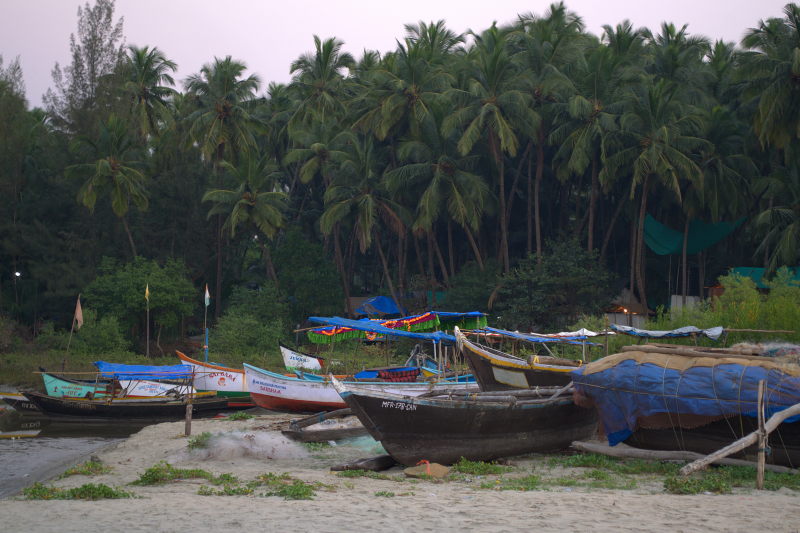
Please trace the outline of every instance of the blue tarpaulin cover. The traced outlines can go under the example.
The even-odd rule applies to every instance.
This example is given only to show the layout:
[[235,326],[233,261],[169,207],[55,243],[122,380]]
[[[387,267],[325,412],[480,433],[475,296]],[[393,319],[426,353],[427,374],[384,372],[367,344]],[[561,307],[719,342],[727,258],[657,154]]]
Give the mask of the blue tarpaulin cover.
[[98,369],[103,377],[127,380],[147,380],[170,379],[182,379],[191,378],[192,374],[192,367],[188,365],[155,366],[118,364],[101,361],[97,361],[93,363]]
[[[757,417],[758,381],[766,381],[765,408],[767,417],[800,402],[800,370],[794,371],[775,362],[725,358],[693,358],[664,354],[637,352],[626,352],[612,355],[571,371],[577,394],[592,399],[596,405],[610,445],[615,445],[629,437],[636,428],[641,417],[670,414],[673,427],[680,426],[680,414],[688,414],[720,418],[738,415]],[[790,422],[798,420],[800,415],[786,420]]]
[[724,332],[724,328],[721,326],[714,327],[702,330],[694,326],[687,326],[671,330],[645,330],[623,325],[611,324],[610,327],[614,331],[628,335],[647,338],[663,338],[686,337],[693,335],[703,335],[713,340],[718,340]]
[[391,297],[383,296],[375,296],[363,302],[355,311],[356,314],[367,315],[383,315],[406,314],[404,309],[400,309]]
[[455,337],[439,331],[429,333],[413,332],[390,328],[380,325],[375,321],[363,320],[352,320],[340,317],[308,317],[309,321],[326,325],[352,328],[356,330],[369,332],[389,336],[410,338],[431,341],[435,343],[442,343],[455,344]]

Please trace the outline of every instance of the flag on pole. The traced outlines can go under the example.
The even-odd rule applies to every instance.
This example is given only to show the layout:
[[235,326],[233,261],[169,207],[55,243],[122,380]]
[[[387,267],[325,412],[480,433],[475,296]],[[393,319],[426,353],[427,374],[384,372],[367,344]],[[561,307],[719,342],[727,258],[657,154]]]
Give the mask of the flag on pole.
[[205,292],[204,299],[205,307],[208,307],[210,303],[210,294],[208,289],[208,285],[206,284],[205,288]]
[[149,288],[149,284],[146,285],[145,295],[145,299],[149,302],[150,293]]
[[80,300],[80,295],[78,297],[75,309],[74,317],[75,329],[80,329],[82,326],[84,321],[82,311]]

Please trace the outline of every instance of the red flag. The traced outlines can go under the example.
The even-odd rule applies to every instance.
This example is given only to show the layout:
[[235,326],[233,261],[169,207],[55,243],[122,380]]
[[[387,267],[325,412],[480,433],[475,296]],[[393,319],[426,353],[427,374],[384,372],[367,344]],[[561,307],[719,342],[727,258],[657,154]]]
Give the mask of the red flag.
[[74,321],[76,326],[75,329],[80,329],[83,324],[83,318],[82,309],[80,301],[80,297],[78,297],[76,305],[74,317]]

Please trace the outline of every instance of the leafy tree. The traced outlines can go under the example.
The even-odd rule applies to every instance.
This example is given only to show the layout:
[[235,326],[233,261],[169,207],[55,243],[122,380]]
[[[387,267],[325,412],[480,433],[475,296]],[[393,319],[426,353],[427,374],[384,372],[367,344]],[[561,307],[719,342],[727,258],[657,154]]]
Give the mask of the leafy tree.
[[534,255],[524,259],[508,274],[502,278],[495,310],[504,326],[523,331],[557,330],[574,322],[581,314],[596,314],[611,300],[611,274],[603,267],[597,264],[596,253],[584,250],[577,241],[550,242],[548,251],[538,265]]
[[167,328],[175,336],[179,334],[178,328],[183,317],[190,316],[201,300],[197,291],[188,278],[185,267],[181,261],[169,260],[162,266],[155,262],[138,257],[127,264],[118,264],[114,259],[104,258],[99,269],[99,275],[86,288],[84,295],[86,299],[86,306],[96,310],[99,316],[114,315],[119,321],[121,326],[135,338],[144,329],[147,303],[145,299],[145,288],[149,286],[149,302],[150,316],[156,328],[156,335],[160,336],[162,328]]
[[122,63],[124,55],[123,19],[114,22],[114,0],[97,0],[92,7],[88,2],[77,10],[78,32],[70,35],[71,64],[63,70],[57,62],[54,67],[52,73],[55,90],[49,89],[43,98],[46,108],[58,127],[73,132],[90,133],[95,120],[95,116],[100,109],[102,93],[104,84],[108,85]]

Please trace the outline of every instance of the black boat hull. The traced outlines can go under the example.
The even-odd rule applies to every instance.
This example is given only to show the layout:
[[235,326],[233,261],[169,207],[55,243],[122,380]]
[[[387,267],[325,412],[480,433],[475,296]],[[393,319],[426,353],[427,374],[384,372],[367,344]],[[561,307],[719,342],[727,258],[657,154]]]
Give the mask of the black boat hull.
[[423,460],[445,464],[455,463],[461,458],[484,461],[534,452],[550,452],[567,448],[573,441],[585,439],[596,433],[597,419],[595,411],[576,406],[569,397],[547,403],[535,404],[521,402],[515,405],[503,403],[403,397],[391,395],[369,395],[347,391],[341,395],[373,437],[381,442],[386,451],[400,463],[412,466]]
[[[36,405],[41,411],[50,415],[81,417],[135,419],[180,419],[186,416],[186,403],[179,401],[144,400],[132,401],[121,400],[108,402],[101,400],[68,399],[50,396],[35,392],[23,392],[24,396],[32,403]],[[192,403],[193,416],[213,413],[227,408],[227,398],[195,398]]]

